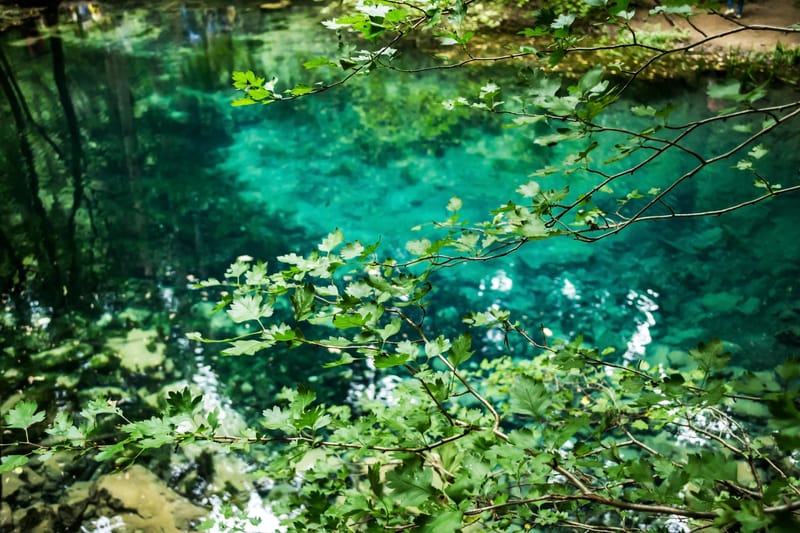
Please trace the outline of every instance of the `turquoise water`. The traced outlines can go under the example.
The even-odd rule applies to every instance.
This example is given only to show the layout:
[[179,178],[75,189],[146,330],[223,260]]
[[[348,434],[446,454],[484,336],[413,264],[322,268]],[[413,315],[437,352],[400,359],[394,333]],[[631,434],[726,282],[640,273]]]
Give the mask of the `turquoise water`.
[[[421,235],[410,228],[446,217],[445,205],[453,195],[463,199],[463,218],[477,222],[512,197],[535,170],[560,162],[571,148],[535,144],[544,127],[512,128],[510,118],[443,107],[442,101],[476,93],[488,79],[511,88],[523,84],[504,66],[414,75],[378,73],[312,98],[265,107],[231,108],[230,71],[250,68],[278,78],[285,87],[317,74],[302,70],[303,60],[329,53],[337,38],[322,28],[315,7],[302,7],[266,12],[253,7],[157,8],[146,5],[135,9],[107,8],[100,19],[77,24],[61,13],[65,80],[77,121],[84,200],[77,211],[74,254],[65,244],[74,189],[68,123],[56,85],[50,33],[37,22],[2,34],[5,67],[21,87],[18,97],[33,113],[26,137],[33,148],[43,208],[52,227],[61,270],[70,258],[79,258],[76,276],[47,269],[37,212],[28,205],[24,163],[8,100],[4,99],[2,184],[11,199],[1,211],[11,242],[3,262],[7,306],[5,344],[18,343],[26,320],[39,324],[41,338],[51,346],[80,333],[54,320],[68,304],[90,323],[108,324],[117,334],[132,326],[157,328],[169,344],[169,353],[185,376],[195,372],[196,363],[212,363],[226,392],[236,395],[253,364],[263,368],[264,382],[277,364],[287,382],[309,369],[265,356],[256,362],[215,361],[210,354],[188,352],[181,334],[194,329],[212,332],[200,294],[187,290],[188,281],[219,274],[241,253],[268,260],[287,251],[307,252],[333,228],[342,228],[348,240],[381,241],[382,254],[403,258],[405,242]],[[701,341],[722,337],[741,366],[769,367],[797,350],[797,335],[784,334],[797,327],[800,311],[796,297],[800,251],[797,197],[788,196],[722,217],[634,225],[619,235],[591,244],[561,238],[534,243],[506,260],[449,270],[441,275],[440,299],[432,309],[432,324],[446,329],[457,327],[464,309],[484,309],[496,304],[514,310],[531,329],[548,328],[559,338],[582,335],[588,343],[617,349],[614,357],[645,358],[671,365],[670,352],[687,350]],[[750,195],[752,184],[731,168],[735,158],[699,175],[679,191],[676,201],[684,209],[712,209]],[[635,93],[652,105],[676,101],[675,120],[705,117],[710,114],[705,79],[686,84],[641,86]],[[767,139],[772,154],[760,163],[785,186],[797,184],[797,125]],[[675,156],[629,178],[624,185],[645,190],[690,167],[692,160]],[[696,134],[688,143],[700,149],[717,149],[742,140],[725,127]],[[609,126],[635,128],[642,123],[628,112],[635,99],[618,103],[605,119]],[[542,177],[542,186],[581,188],[587,178]],[[418,50],[403,50],[398,61],[409,66],[432,61]],[[81,281],[69,292],[50,282],[56,273]],[[27,265],[27,280],[11,275],[14,255]],[[505,349],[491,335],[482,344],[488,357]],[[613,154],[602,146],[594,156],[599,162]]]
[[[189,330],[222,336],[231,328],[221,315],[209,316],[215,295],[188,289],[192,281],[221,274],[242,253],[269,261],[286,252],[308,253],[333,228],[342,228],[348,240],[381,241],[380,256],[406,257],[404,243],[430,231],[430,222],[446,218],[449,198],[462,198],[464,218],[476,222],[517,194],[515,190],[540,168],[560,163],[572,147],[537,145],[547,127],[513,128],[511,118],[443,107],[442,101],[476,93],[488,80],[513,89],[525,83],[504,66],[416,75],[377,73],[315,97],[264,107],[232,108],[231,71],[250,68],[277,78],[286,88],[313,75],[300,66],[307,58],[325,55],[338,44],[335,35],[323,29],[315,6],[266,12],[253,7],[170,7],[142,4],[137,8],[106,8],[100,18],[78,24],[62,11],[60,33],[53,33],[37,20],[0,34],[3,74],[18,85],[0,99],[0,223],[2,230],[2,400],[6,409],[25,391],[50,410],[76,410],[81,403],[106,394],[121,400],[131,416],[149,416],[164,387],[192,383],[233,418],[258,415],[282,386],[309,380],[331,398],[343,398],[349,386],[339,373],[322,373],[315,358],[276,351],[244,359],[219,358],[217,348],[195,346],[183,337]],[[517,254],[496,262],[472,264],[440,272],[435,302],[430,309],[430,327],[449,332],[459,328],[464,311],[506,307],[533,332],[547,327],[559,339],[581,335],[588,344],[616,349],[609,357],[676,365],[697,342],[722,338],[739,366],[767,369],[797,351],[799,339],[800,197],[788,196],[720,217],[640,224],[593,244],[558,238],[529,243]],[[674,206],[689,210],[713,209],[750,197],[753,179],[732,168],[737,157],[701,173],[679,189]],[[711,114],[704,78],[693,82],[638,87],[634,95],[653,106],[675,101],[674,120],[695,120]],[[764,140],[771,153],[758,164],[785,187],[798,184],[798,126],[793,124]],[[648,190],[693,165],[689,157],[667,157],[615,187]],[[718,150],[741,141],[742,135],[716,126],[688,139],[694,150]],[[154,368],[131,367],[114,356],[122,344],[165,356]],[[512,350],[522,357],[530,354],[492,332],[475,343],[486,357]],[[604,120],[608,126],[635,128],[643,123],[629,112],[633,97],[617,104]],[[542,187],[581,189],[586,176],[540,178]],[[431,58],[410,48],[397,59],[405,65],[429,64]],[[613,141],[592,154],[597,162],[613,155]],[[73,468],[74,479],[90,478],[97,466]],[[83,195],[76,210],[75,182],[82,185]],[[27,128],[20,134],[13,103]],[[65,54],[60,64],[53,51],[59,45]],[[608,163],[606,171],[623,168],[621,163]],[[69,103],[59,89],[59,71]]]
[[[534,142],[543,128],[510,128],[511,119],[462,110],[445,111],[442,101],[475,93],[488,79],[512,86],[519,84],[511,71],[497,68],[410,75],[378,73],[317,97],[267,107],[231,108],[230,71],[249,68],[277,77],[285,86],[313,75],[300,66],[307,58],[326,54],[337,41],[318,24],[321,16],[308,7],[269,12],[248,8],[156,9],[147,7],[125,10],[107,8],[100,20],[62,25],[67,82],[79,124],[87,200],[78,215],[80,240],[98,243],[86,288],[114,301],[109,311],[127,304],[118,287],[141,278],[174,292],[187,307],[197,297],[185,292],[184,280],[217,275],[240,253],[268,259],[288,250],[303,252],[334,228],[342,228],[347,238],[381,242],[384,255],[403,256],[405,241],[420,236],[409,228],[446,217],[444,207],[453,195],[464,200],[463,218],[477,222],[510,198],[533,171],[560,162],[572,147],[543,147]],[[441,319],[458,318],[459,305],[505,305],[561,336],[584,335],[587,341],[625,353],[636,334],[652,353],[692,347],[696,342],[719,336],[728,342],[741,365],[770,365],[795,349],[775,336],[794,325],[797,260],[800,254],[795,197],[718,218],[635,226],[614,237],[590,245],[561,238],[534,243],[507,261],[449,271],[445,283]],[[38,27],[6,31],[2,48],[36,118],[61,145],[69,140],[52,85],[53,69],[46,39],[32,39]],[[677,197],[686,209],[716,208],[743,193],[742,179],[726,163],[697,177]],[[69,175],[42,138],[32,135],[45,205],[56,225],[64,222],[57,214],[59,203],[68,204]],[[637,90],[649,103],[676,102],[675,120],[709,115],[703,79],[691,86],[649,86]],[[770,171],[788,185],[797,181],[796,127],[771,139]],[[673,156],[630,178],[626,185],[646,190],[693,161]],[[628,112],[632,101],[624,101],[606,116],[608,125],[634,128],[640,121]],[[726,131],[712,130],[689,143],[715,149],[737,140]],[[20,155],[7,153],[2,176],[9,189],[25,187],[12,171]],[[542,186],[581,188],[583,177],[542,177]],[[398,60],[407,65],[431,61],[415,50],[405,50]],[[12,121],[4,121],[4,146],[14,146]],[[612,155],[607,142],[594,157],[598,161]],[[23,257],[25,233],[16,236]],[[3,215],[14,218],[14,204]]]

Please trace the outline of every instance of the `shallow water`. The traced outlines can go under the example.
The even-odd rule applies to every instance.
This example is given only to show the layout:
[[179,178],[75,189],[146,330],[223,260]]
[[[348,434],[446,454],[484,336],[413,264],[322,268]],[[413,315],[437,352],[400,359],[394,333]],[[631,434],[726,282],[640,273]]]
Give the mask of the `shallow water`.
[[[348,240],[381,241],[381,255],[404,256],[404,243],[429,230],[411,231],[411,227],[446,218],[445,206],[453,195],[463,199],[462,217],[477,223],[510,198],[532,172],[564,159],[571,147],[544,147],[535,143],[543,128],[512,128],[503,116],[445,110],[442,101],[476,93],[488,78],[502,86],[520,83],[503,67],[412,75],[378,73],[315,97],[265,107],[231,108],[230,72],[253,68],[289,84],[311,75],[300,66],[307,58],[325,55],[336,45],[336,36],[320,27],[316,7],[301,7],[267,12],[251,7],[167,7],[146,3],[130,9],[106,7],[99,17],[60,15],[59,34],[39,21],[0,34],[4,72],[19,85],[13,100],[29,110],[26,131],[20,136],[8,98],[0,99],[0,192],[6,199],[0,209],[6,244],[3,248],[3,379],[9,391],[41,389],[39,398],[62,410],[101,394],[145,400],[168,383],[193,382],[227,412],[256,416],[281,386],[319,378],[316,363],[272,353],[241,359],[218,359],[215,352],[192,346],[183,336],[188,330],[220,335],[228,326],[219,315],[209,318],[208,295],[186,288],[193,279],[221,275],[228,263],[243,254],[269,260],[287,251],[308,252],[330,231],[340,227]],[[545,327],[562,339],[582,335],[587,343],[616,350],[612,357],[672,364],[699,342],[721,337],[740,366],[767,369],[797,350],[797,336],[780,336],[800,323],[798,196],[788,196],[721,217],[633,225],[616,236],[591,244],[561,238],[533,242],[508,259],[442,271],[429,322],[445,331],[458,327],[465,309],[510,308],[532,332]],[[726,164],[691,180],[676,200],[686,209],[711,209],[749,194],[753,184]],[[166,362],[155,371],[131,370],[108,355],[109,337],[119,344],[133,328],[163,347]],[[675,120],[709,115],[705,79],[691,86],[645,86],[637,90],[650,104],[676,101]],[[771,154],[759,164],[786,187],[798,182],[797,124],[768,139]],[[693,162],[673,156],[628,179],[628,185],[645,191]],[[690,139],[691,146],[717,148],[742,139],[724,129]],[[629,101],[619,102],[606,118],[608,126],[636,127]],[[487,357],[516,348],[491,332],[477,344]],[[329,377],[317,382],[332,398],[347,393],[345,381]],[[578,178],[542,177],[542,187],[582,186]],[[417,50],[404,50],[398,60],[410,65],[431,61]],[[80,208],[71,213],[77,179],[84,187]],[[26,265],[27,277],[11,276],[15,262]],[[48,234],[58,262],[48,264]],[[39,209],[29,196],[32,185],[38,185]],[[64,86],[75,117],[65,111]],[[61,64],[54,55],[56,45],[64,49]],[[595,153],[598,162],[613,154]]]

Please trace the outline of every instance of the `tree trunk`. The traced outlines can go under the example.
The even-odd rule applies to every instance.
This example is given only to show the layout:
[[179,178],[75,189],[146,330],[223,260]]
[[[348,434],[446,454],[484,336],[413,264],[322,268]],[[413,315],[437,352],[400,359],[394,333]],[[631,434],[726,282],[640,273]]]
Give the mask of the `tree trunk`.
[[[66,245],[70,260],[70,264],[67,282],[67,301],[74,301],[83,297],[81,286],[81,263],[80,258],[81,252],[78,247],[76,233],[76,216],[82,205],[84,197],[83,169],[83,157],[79,126],[73,103],[67,85],[65,62],[62,39],[58,35],[57,31],[53,31],[49,40],[53,67],[53,76],[65,118],[69,140],[69,155],[68,164],[72,187],[72,203],[69,213],[66,230]],[[47,25],[51,27],[56,27],[58,22],[58,13],[56,8],[48,9],[46,17]]]
[[37,255],[42,254],[43,264],[49,265],[50,272],[40,273],[45,279],[50,278],[48,285],[56,287],[52,294],[54,306],[59,307],[64,304],[64,279],[60,268],[57,249],[54,238],[55,232],[39,194],[40,182],[35,162],[35,157],[30,143],[28,127],[23,112],[23,106],[13,88],[13,74],[10,69],[6,70],[3,66],[8,64],[4,57],[0,63],[0,85],[9,103],[16,128],[20,151],[24,160],[23,171],[25,176],[29,206],[36,219],[33,223],[37,235],[30,236],[33,243],[41,242],[41,250],[37,250]]

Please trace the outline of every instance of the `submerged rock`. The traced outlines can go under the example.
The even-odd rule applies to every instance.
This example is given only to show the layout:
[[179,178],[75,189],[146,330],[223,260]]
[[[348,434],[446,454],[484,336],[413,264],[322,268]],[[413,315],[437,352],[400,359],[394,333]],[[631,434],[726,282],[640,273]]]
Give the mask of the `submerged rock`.
[[113,350],[119,359],[122,367],[135,372],[143,371],[161,366],[165,360],[165,344],[160,341],[157,333],[153,330],[131,329],[124,338],[116,337],[108,339],[107,346]]
[[166,533],[176,533],[192,530],[193,523],[204,519],[208,511],[192,503],[172,490],[150,471],[139,465],[135,465],[123,472],[108,474],[99,478],[92,490],[92,499],[96,509],[96,515],[102,517],[119,516],[128,531],[156,531]]
[[794,346],[800,346],[800,326],[791,326],[776,333],[776,338],[784,344]]
[[708,309],[715,312],[725,312],[735,309],[741,300],[741,296],[731,292],[719,292],[706,294],[702,298],[702,304]]

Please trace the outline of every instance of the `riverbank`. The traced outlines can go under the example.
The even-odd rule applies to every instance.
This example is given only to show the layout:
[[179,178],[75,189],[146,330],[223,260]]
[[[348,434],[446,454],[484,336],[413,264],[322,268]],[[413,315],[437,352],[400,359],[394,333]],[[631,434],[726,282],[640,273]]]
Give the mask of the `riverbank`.
[[[663,15],[649,15],[645,9],[639,8],[633,24],[634,29],[657,31],[678,31],[686,33],[685,44],[698,43],[702,51],[715,53],[735,51],[745,53],[770,53],[779,47],[786,49],[800,49],[800,8],[800,4],[791,0],[779,0],[772,2],[761,1],[745,3],[741,18],[724,15],[724,7],[717,11],[702,11],[698,9],[697,13],[688,18]],[[786,32],[793,24],[795,29]]]

